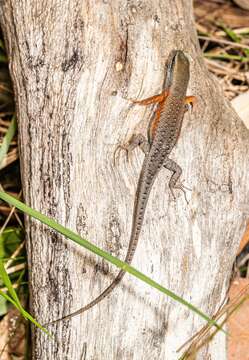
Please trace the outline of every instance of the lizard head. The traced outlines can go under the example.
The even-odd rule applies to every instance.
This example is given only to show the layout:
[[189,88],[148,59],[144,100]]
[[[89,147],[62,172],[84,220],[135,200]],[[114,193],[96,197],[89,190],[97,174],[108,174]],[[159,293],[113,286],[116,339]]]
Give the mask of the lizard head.
[[174,50],[170,53],[167,64],[166,77],[164,83],[164,88],[169,88],[174,85],[174,82],[183,82],[183,84],[187,82],[188,82],[189,76],[189,69],[190,65],[188,59],[182,50]]

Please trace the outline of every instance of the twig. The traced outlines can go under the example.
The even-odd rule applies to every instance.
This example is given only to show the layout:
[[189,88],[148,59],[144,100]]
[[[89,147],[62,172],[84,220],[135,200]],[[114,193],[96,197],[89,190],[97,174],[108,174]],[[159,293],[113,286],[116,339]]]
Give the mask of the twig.
[[202,36],[202,35],[197,37],[200,38],[198,39],[210,41],[212,42],[224,44],[229,45],[233,47],[236,47],[245,49],[249,50],[249,46],[242,44],[226,40],[220,39],[214,37],[210,37]]

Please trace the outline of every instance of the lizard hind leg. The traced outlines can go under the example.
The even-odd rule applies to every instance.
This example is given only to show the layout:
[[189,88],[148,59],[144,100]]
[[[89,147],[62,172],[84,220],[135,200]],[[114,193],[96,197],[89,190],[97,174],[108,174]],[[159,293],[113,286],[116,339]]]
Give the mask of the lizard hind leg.
[[180,166],[174,161],[172,159],[166,158],[166,159],[163,166],[172,172],[172,175],[169,181],[169,189],[175,201],[176,199],[174,192],[175,189],[179,189],[183,191],[186,202],[188,203],[188,201],[186,195],[186,190],[190,190],[182,184],[184,183],[180,181],[179,182],[182,172],[182,170]]
[[142,134],[134,134],[127,143],[118,145],[114,152],[114,165],[116,165],[116,159],[119,158],[120,154],[120,153],[123,149],[126,153],[126,158],[128,162],[130,154],[136,147],[140,147],[144,154],[146,154],[149,152],[150,146],[149,142],[146,139]]

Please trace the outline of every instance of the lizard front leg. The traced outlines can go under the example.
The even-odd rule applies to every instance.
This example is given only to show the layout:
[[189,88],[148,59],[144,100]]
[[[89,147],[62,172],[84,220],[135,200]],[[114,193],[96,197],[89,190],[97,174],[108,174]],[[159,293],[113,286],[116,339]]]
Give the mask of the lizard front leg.
[[131,99],[127,99],[130,101],[134,104],[143,105],[150,105],[159,103],[165,100],[167,97],[169,93],[169,91],[168,90],[164,90],[163,92],[157,95],[155,95],[151,97],[140,100]]
[[149,152],[150,146],[150,145],[146,138],[141,134],[134,134],[127,143],[122,145],[118,145],[114,153],[114,166],[116,163],[116,157],[119,157],[120,153],[121,150],[127,151],[126,152],[127,161],[129,158],[129,154],[137,147],[138,147],[142,150],[145,155]]

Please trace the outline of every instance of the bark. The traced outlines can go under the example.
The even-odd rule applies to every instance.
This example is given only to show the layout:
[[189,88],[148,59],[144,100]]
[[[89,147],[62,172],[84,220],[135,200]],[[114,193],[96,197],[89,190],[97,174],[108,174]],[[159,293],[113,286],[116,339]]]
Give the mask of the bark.
[[[113,153],[118,143],[128,140],[132,133],[141,129],[145,132],[152,108],[132,106],[123,98],[144,98],[160,92],[164,75],[164,65],[170,50],[180,48],[189,54],[191,65],[189,94],[198,95],[198,103],[192,113],[186,114],[180,139],[171,156],[181,165],[186,183],[193,191],[188,192],[189,205],[181,192],[177,192],[177,202],[173,201],[167,185],[170,175],[167,171],[161,171],[151,193],[139,245],[133,263],[136,267],[211,315],[216,311],[226,295],[236,250],[248,215],[247,201],[249,193],[248,181],[249,157],[248,132],[226,101],[216,80],[207,72],[200,51],[194,26],[192,1],[138,1],[20,0],[4,0],[1,9],[1,23],[6,39],[16,99],[19,129],[21,170],[25,202],[80,234],[120,258],[124,258],[127,249],[132,217],[132,208],[136,185],[144,154],[137,150],[128,164],[122,156],[118,166],[113,166]],[[185,308],[127,274],[121,284],[110,297],[83,315],[53,326],[54,339],[50,340],[38,329],[32,327],[33,359],[126,359],[177,359],[181,355],[175,350],[203,325],[203,321]],[[34,220],[26,219],[27,242],[30,288],[30,304],[32,312],[42,324],[70,313],[92,300],[111,282],[118,270]],[[224,334],[219,334],[199,352],[198,359],[226,359]]]

